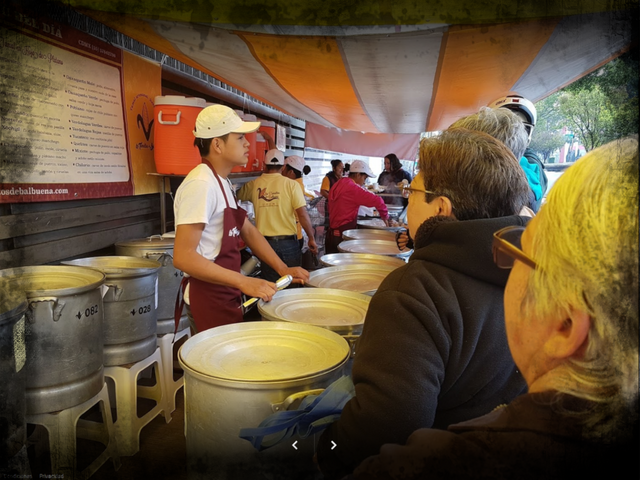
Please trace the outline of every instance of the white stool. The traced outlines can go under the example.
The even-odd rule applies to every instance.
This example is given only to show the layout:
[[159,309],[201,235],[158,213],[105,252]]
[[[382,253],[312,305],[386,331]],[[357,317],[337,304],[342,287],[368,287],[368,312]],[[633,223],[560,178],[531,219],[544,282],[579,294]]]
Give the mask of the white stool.
[[[111,457],[115,471],[119,469],[121,464],[117,447],[115,429],[112,420],[107,384],[105,383],[101,391],[95,396],[79,405],[57,412],[26,415],[26,423],[44,426],[48,432],[52,474],[74,479],[87,479],[92,475]],[[100,442],[107,447],[85,470],[78,472],[76,458],[76,437]],[[79,418],[99,402],[103,423],[95,422]]]
[[[160,348],[156,348],[155,352],[145,359],[133,364],[105,367],[105,375],[113,380],[115,390],[114,395],[117,418],[114,424],[119,453],[124,456],[131,456],[139,451],[139,437],[141,429],[163,411],[167,424],[172,418],[166,408],[165,401],[166,396],[164,382],[164,374]],[[152,365],[155,371],[155,385],[150,387],[137,384],[139,374]],[[155,400],[156,404],[152,409],[141,417],[137,416],[137,401],[138,397]]]
[[167,334],[158,336],[158,340],[163,364],[165,392],[167,393],[166,400],[166,410],[170,413],[174,411],[176,406],[175,397],[178,390],[184,386],[184,372],[178,380],[174,380],[173,373],[174,366],[173,361],[174,345],[181,339],[185,337],[190,338],[191,335],[189,326],[188,327],[174,334]]

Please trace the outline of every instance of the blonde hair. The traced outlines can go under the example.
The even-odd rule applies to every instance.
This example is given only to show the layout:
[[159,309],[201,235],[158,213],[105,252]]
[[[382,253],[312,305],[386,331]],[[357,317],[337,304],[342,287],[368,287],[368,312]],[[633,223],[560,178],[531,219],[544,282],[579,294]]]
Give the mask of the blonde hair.
[[556,390],[613,407],[628,406],[638,399],[638,291],[639,261],[638,240],[639,224],[638,201],[638,136],[610,143],[589,153],[568,169],[556,183],[537,217],[538,229],[532,240],[531,254],[540,267],[531,272],[523,307],[529,318],[540,318],[548,315],[567,314],[574,309],[588,312],[592,322],[584,355],[581,360],[570,359],[555,370]]

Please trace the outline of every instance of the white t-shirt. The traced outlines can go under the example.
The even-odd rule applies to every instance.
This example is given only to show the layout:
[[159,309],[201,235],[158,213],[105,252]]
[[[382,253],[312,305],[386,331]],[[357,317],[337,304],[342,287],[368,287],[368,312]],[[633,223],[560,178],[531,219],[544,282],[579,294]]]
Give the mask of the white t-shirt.
[[[206,224],[201,239],[196,251],[208,260],[214,261],[220,252],[223,232],[223,213],[226,206],[225,199],[217,181],[211,169],[205,164],[200,164],[189,173],[177,190],[174,202],[174,215],[176,228],[180,225],[202,223]],[[236,205],[229,180],[220,178],[230,207],[235,209]],[[188,285],[184,295],[185,302],[190,305]]]

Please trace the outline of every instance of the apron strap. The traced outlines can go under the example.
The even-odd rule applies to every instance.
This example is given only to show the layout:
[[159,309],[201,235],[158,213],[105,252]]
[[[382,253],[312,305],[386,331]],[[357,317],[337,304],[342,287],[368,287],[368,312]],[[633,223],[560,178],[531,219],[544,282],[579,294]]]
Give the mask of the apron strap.
[[180,284],[176,298],[174,314],[174,318],[175,324],[174,334],[177,333],[180,320],[185,305],[184,296],[189,279],[189,277],[184,276]]

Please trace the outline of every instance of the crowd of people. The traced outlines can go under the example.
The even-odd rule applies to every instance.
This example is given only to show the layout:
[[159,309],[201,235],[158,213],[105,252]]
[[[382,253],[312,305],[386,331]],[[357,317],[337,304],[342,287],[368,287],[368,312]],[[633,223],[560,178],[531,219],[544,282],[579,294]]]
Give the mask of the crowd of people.
[[[377,180],[392,196],[380,197],[361,187],[375,176],[366,162],[351,161],[347,177],[341,160],[333,160],[319,192],[328,200],[325,253],[336,252],[344,230],[356,227],[359,206],[374,207],[387,222],[389,205],[406,201],[408,231],[398,245],[412,242],[415,251],[407,263],[387,276],[371,300],[351,371],[356,395],[346,403],[339,419],[327,427],[317,444],[316,461],[326,479],[527,478],[563,478],[589,474],[606,475],[613,464],[638,469],[638,138],[620,140],[589,153],[565,172],[542,205],[546,189],[545,169],[528,147],[536,117],[534,104],[511,94],[458,121],[440,135],[420,142],[418,173],[412,178],[394,154],[385,156],[385,170]],[[275,282],[281,275],[292,275],[299,284],[308,280],[309,273],[300,266],[302,232],[307,233],[309,250],[318,251],[307,211],[302,176],[309,171],[302,156],[285,156],[275,148],[267,152],[265,173],[239,189],[238,198],[254,203],[257,226],[252,225],[238,206],[227,175],[233,167],[247,162],[248,146],[243,134],[256,130],[259,125],[243,121],[229,108],[214,104],[200,112],[193,135],[204,161],[187,176],[176,195],[174,265],[186,273],[182,290],[195,331],[242,320],[240,301],[242,293],[269,301],[275,292]],[[263,262],[262,279],[240,275],[239,242],[241,238]]]

